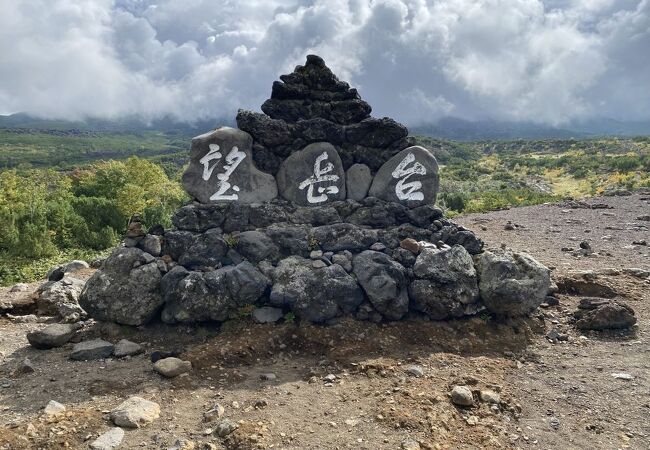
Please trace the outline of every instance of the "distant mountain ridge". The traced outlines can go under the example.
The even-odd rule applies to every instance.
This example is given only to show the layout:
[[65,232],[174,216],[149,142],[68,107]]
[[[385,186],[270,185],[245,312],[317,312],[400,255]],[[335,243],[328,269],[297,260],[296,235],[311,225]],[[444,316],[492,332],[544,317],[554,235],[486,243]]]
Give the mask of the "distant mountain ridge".
[[235,126],[234,118],[209,119],[190,123],[179,121],[170,117],[161,118],[148,122],[136,117],[126,117],[118,119],[107,119],[89,118],[82,121],[73,121],[37,118],[24,113],[18,113],[10,115],[0,115],[0,128],[18,128],[40,130],[73,130],[116,133],[135,133],[143,131],[162,131],[177,132],[185,134],[198,134],[222,125]]
[[[627,122],[604,118],[599,118],[573,122],[557,127],[529,122],[517,122],[490,120],[481,120],[473,121],[452,117],[445,117],[434,121],[409,127],[411,134],[429,136],[435,138],[464,141],[491,140],[540,139],[580,139],[606,136],[619,137],[646,136],[650,135],[650,121]],[[236,126],[234,118],[223,118],[207,119],[190,123],[182,122],[170,117],[163,118],[148,122],[136,117],[128,117],[117,119],[102,119],[90,118],[83,121],[71,121],[36,118],[24,113],[0,116],[0,128],[14,128],[44,130],[71,130],[120,133],[132,133],[153,130],[191,135],[199,134],[221,125]]]
[[601,137],[622,137],[645,136],[650,135],[650,121],[642,122],[624,122],[603,118],[571,122],[560,127],[556,127],[528,122],[515,122],[487,120],[470,121],[452,117],[445,117],[431,123],[410,127],[411,133],[452,140],[469,141],[483,140],[546,139],[579,139]]

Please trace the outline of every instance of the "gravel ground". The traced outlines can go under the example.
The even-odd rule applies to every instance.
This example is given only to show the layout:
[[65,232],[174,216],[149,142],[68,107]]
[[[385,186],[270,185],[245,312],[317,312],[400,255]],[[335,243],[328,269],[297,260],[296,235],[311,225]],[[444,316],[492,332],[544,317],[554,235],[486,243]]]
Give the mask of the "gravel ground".
[[[572,326],[570,317],[580,298],[559,293],[560,305],[542,309],[531,319],[498,324],[486,317],[440,323],[413,317],[402,322],[378,325],[346,319],[331,327],[302,324],[256,325],[247,318],[223,324],[191,327],[157,324],[136,328],[94,323],[82,330],[75,340],[101,337],[115,343],[123,337],[142,344],[146,353],[129,358],[81,362],[69,360],[72,343],[54,350],[35,350],[26,343],[25,332],[43,327],[42,323],[19,323],[0,317],[0,449],[89,448],[89,442],[111,427],[107,412],[134,394],[161,404],[161,417],[141,428],[127,431],[120,448],[307,449],[386,449],[415,448],[434,449],[525,448],[538,449],[650,449],[650,349],[650,282],[604,268],[649,267],[648,248],[630,243],[648,238],[647,222],[635,219],[650,210],[645,195],[594,199],[587,203],[604,203],[614,209],[571,208],[566,205],[547,205],[459,217],[457,221],[476,231],[492,248],[504,243],[516,249],[525,250],[555,269],[554,278],[571,277],[574,270],[595,270],[597,279],[612,285],[620,299],[634,308],[639,322],[633,330],[624,332],[581,333]],[[190,374],[165,380],[152,370],[149,354],[160,349],[177,351],[194,365]],[[224,417],[239,423],[239,428],[226,439],[214,435],[215,422],[204,422],[203,414],[217,402],[225,408]],[[471,408],[456,407],[449,398],[452,387],[463,384],[474,390],[477,404]],[[52,399],[67,405],[66,415],[49,421],[41,410]],[[582,240],[588,240],[596,254],[576,257],[561,247],[577,248]],[[490,389],[499,393],[500,405],[478,401],[478,391]],[[568,336],[565,342],[552,343],[544,336],[552,327]],[[18,370],[25,358],[31,359],[35,372],[22,374]],[[0,303],[16,297],[1,288]],[[178,438],[192,441],[192,445],[173,447]],[[614,378],[611,373],[629,373],[630,380]],[[261,380],[264,373],[274,373],[274,380]],[[514,229],[504,229],[509,219]]]

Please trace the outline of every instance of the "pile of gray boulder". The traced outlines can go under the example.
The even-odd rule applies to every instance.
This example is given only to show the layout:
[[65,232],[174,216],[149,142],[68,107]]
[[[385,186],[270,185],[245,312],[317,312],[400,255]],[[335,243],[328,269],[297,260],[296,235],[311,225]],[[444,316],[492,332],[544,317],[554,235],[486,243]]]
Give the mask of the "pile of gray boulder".
[[126,240],[88,281],[78,301],[85,311],[96,319],[134,325],[143,324],[158,316],[167,323],[229,319],[251,305],[276,309],[275,318],[289,312],[303,320],[320,323],[348,314],[363,320],[398,320],[409,314],[424,314],[435,321],[475,314],[484,309],[501,317],[528,315],[544,301],[550,285],[549,270],[527,255],[507,251],[487,252],[475,234],[445,218],[435,203],[439,181],[437,160],[428,149],[410,145],[407,128],[390,119],[369,117],[371,109],[347,83],[339,81],[318,56],[308,56],[307,63],[273,84],[272,96],[261,108],[266,114],[240,110],[237,117],[238,129],[223,127],[193,139],[189,166],[183,177],[183,185],[194,201],[175,212],[172,229],[155,228],[146,233],[138,222],[132,223]]

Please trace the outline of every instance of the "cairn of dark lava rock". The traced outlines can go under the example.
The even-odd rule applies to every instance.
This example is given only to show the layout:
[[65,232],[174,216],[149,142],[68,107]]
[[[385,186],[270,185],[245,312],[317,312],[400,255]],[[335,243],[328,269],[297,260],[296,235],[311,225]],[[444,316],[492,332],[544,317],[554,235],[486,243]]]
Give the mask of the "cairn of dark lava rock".
[[192,139],[190,165],[183,177],[183,186],[195,201],[179,209],[173,217],[174,229],[131,232],[86,284],[79,304],[95,319],[139,326],[158,316],[165,322],[225,321],[247,305],[276,309],[275,317],[290,311],[303,321],[324,322],[348,314],[363,320],[399,320],[409,312],[440,320],[475,314],[484,309],[500,317],[526,315],[542,304],[549,287],[549,270],[525,254],[483,251],[483,243],[470,231],[445,218],[435,203],[439,180],[437,161],[429,150],[411,144],[406,127],[389,118],[372,118],[370,106],[346,83],[338,80],[320,57],[310,55],[305,64],[273,84],[271,98],[262,104],[262,113],[240,110],[237,116],[238,129],[222,127]]

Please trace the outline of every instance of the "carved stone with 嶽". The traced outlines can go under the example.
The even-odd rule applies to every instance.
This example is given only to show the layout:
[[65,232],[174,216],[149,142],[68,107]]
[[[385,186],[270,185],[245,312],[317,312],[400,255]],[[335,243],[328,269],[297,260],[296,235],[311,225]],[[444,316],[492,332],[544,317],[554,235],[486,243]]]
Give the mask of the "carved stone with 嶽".
[[401,203],[410,206],[417,206],[427,204],[435,204],[439,183],[438,164],[431,151],[419,146],[413,146],[405,149],[394,156],[381,166],[374,178],[371,186],[368,195],[388,201]]
[[346,199],[345,172],[339,154],[331,144],[324,142],[319,142],[307,146],[302,150],[291,155],[281,164],[277,176],[278,189],[282,197],[301,206],[318,206],[334,201]]
[[185,189],[192,197],[202,203],[221,202],[261,203],[269,201],[276,197],[278,192],[276,181],[272,175],[262,172],[255,167],[252,155],[252,137],[246,132],[228,127],[221,127],[214,131],[193,138],[190,155],[190,163],[182,178],[182,182]]

